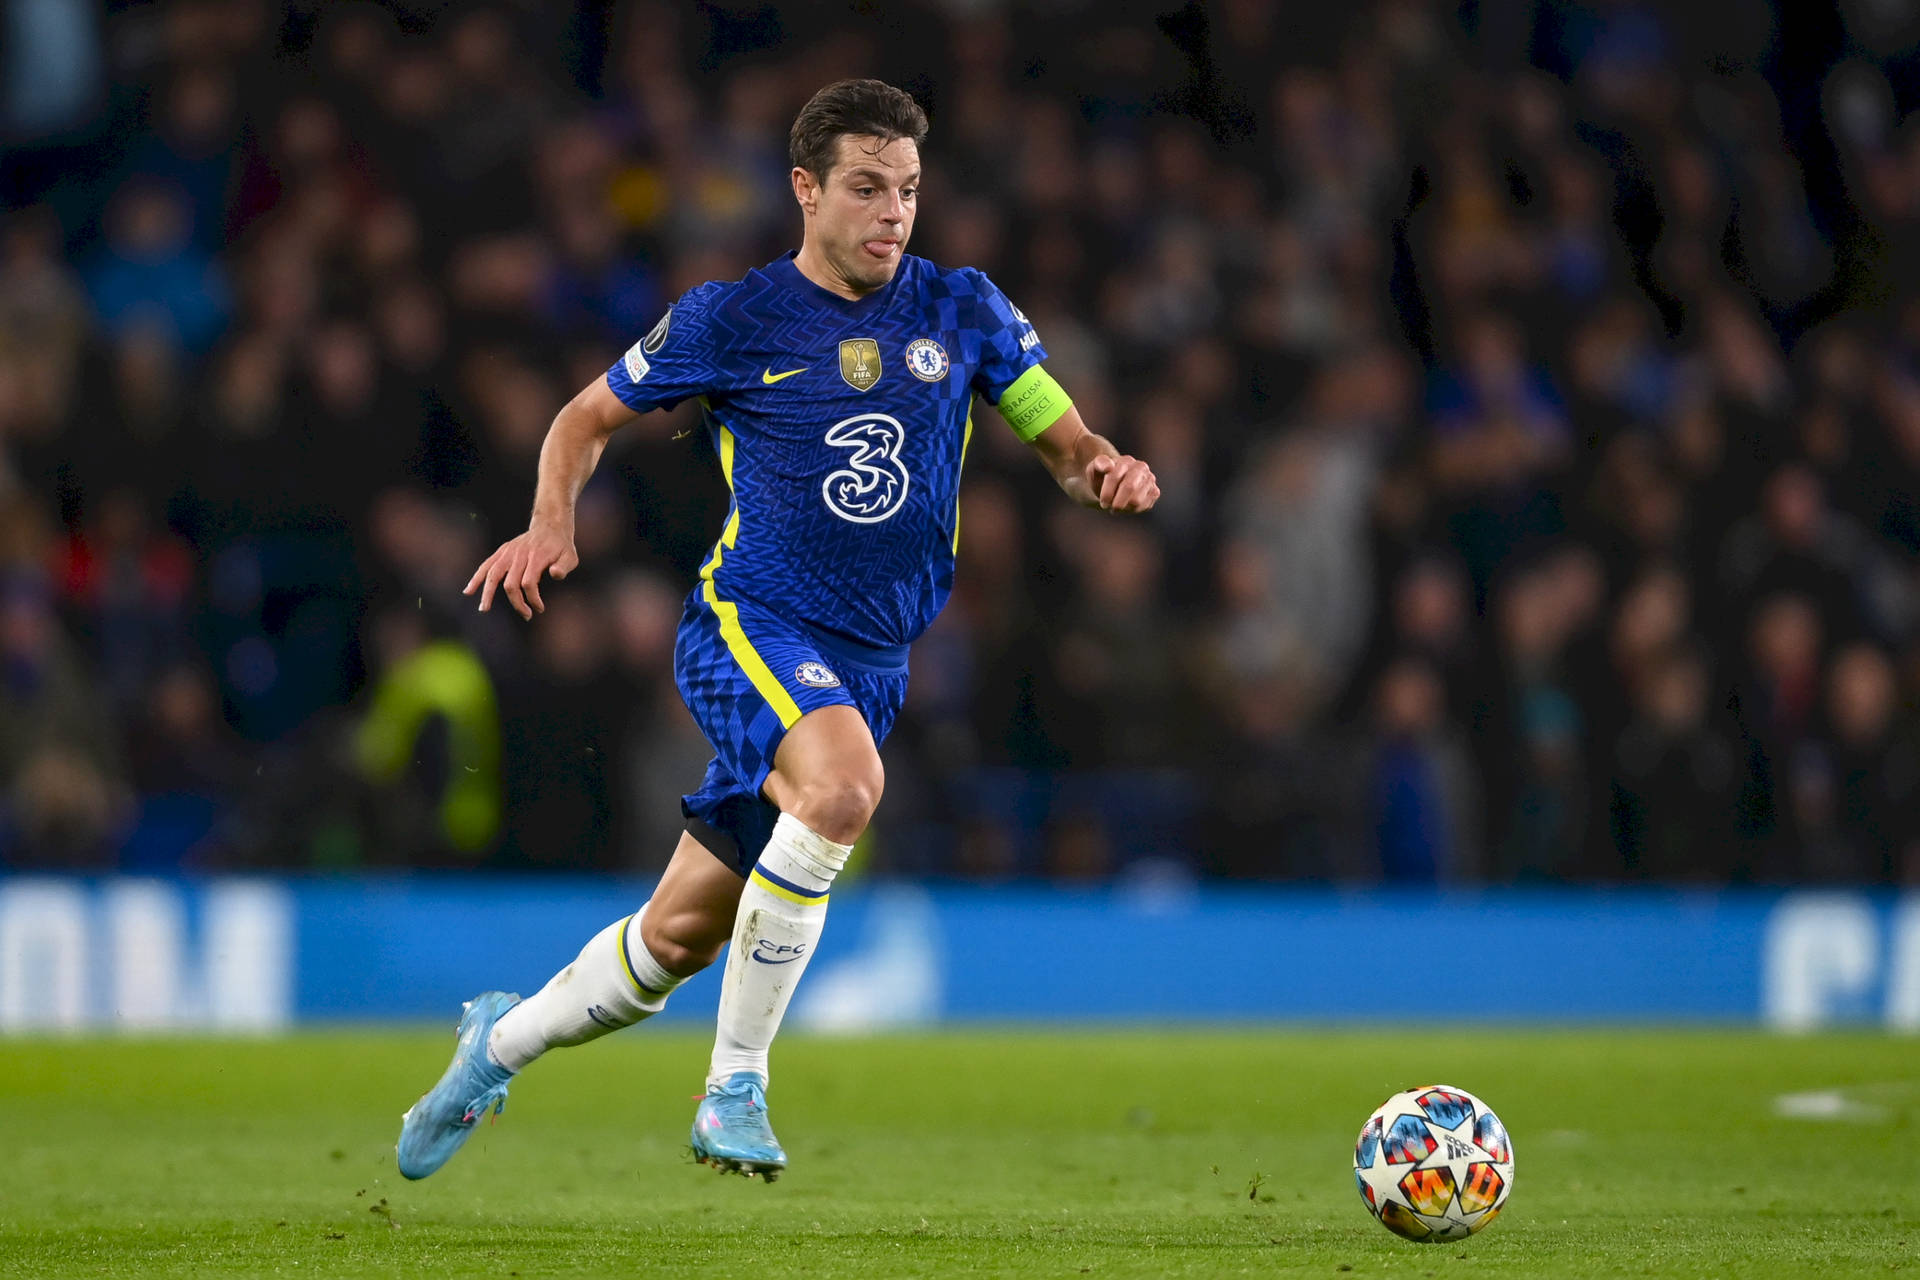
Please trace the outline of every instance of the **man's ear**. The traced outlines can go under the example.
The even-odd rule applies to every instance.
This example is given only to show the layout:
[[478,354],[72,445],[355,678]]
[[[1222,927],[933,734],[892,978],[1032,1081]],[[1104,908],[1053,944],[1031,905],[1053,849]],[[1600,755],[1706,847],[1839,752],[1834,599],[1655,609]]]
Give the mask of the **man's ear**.
[[794,196],[804,212],[810,215],[816,213],[819,194],[819,187],[810,171],[803,166],[795,166],[791,172],[791,180]]

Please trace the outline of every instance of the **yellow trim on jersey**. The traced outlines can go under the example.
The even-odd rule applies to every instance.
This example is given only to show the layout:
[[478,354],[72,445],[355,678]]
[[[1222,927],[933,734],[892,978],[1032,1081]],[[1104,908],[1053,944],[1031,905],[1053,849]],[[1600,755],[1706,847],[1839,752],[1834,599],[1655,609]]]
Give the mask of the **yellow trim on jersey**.
[[960,529],[960,512],[959,491],[960,481],[973,428],[971,405],[969,405],[963,437],[963,443],[957,470],[960,474],[956,475],[956,493],[952,553],[957,557]]
[[[714,581],[725,551],[736,546],[740,522],[738,499],[735,495],[728,521],[711,557],[700,571],[703,597],[719,619],[721,635],[736,662],[779,718],[784,728],[791,729],[803,713],[748,640],[740,623],[737,605],[719,598]],[[719,424],[721,466],[729,491],[733,493],[734,436],[724,424]]]
[[816,897],[807,897],[774,883],[761,874],[757,867],[749,875],[749,881],[759,888],[780,898],[801,906],[825,905],[830,895],[824,893]]

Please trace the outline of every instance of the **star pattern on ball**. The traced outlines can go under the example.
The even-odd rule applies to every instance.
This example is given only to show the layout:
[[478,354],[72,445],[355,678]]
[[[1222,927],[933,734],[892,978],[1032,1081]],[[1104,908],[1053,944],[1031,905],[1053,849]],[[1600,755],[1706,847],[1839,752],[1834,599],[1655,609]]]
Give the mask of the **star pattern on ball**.
[[1493,1164],[1496,1158],[1476,1143],[1473,1134],[1475,1115],[1470,1107],[1461,1122],[1452,1128],[1444,1128],[1437,1122],[1430,1119],[1427,1124],[1437,1140],[1434,1152],[1415,1166],[1416,1170],[1444,1169],[1448,1171],[1453,1187],[1462,1188],[1468,1185],[1470,1169],[1477,1164]]
[[1502,1209],[1512,1184],[1512,1149],[1505,1128],[1486,1105],[1464,1091],[1443,1085],[1397,1093],[1379,1108],[1363,1128],[1355,1150],[1356,1181],[1370,1210],[1388,1229],[1410,1240],[1445,1241],[1464,1239],[1489,1223]]

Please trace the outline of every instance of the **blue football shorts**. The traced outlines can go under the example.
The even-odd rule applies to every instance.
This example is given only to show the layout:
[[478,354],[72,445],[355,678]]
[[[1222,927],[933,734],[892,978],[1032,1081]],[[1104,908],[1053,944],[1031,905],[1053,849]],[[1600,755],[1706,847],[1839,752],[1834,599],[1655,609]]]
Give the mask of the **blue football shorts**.
[[770,837],[780,812],[761,792],[784,734],[807,712],[831,705],[851,705],[863,715],[877,746],[883,743],[903,702],[907,686],[906,647],[871,649],[790,621],[762,607],[741,600],[707,599],[703,581],[688,598],[675,643],[675,676],[681,696],[715,752],[699,790],[681,799],[688,832],[745,878]]

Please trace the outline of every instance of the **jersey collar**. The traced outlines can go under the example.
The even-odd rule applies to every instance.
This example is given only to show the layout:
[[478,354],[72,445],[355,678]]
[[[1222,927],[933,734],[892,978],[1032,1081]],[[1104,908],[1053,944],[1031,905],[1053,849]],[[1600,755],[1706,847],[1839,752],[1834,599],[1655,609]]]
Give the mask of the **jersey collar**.
[[887,285],[859,299],[848,299],[820,286],[801,273],[795,263],[797,250],[791,250],[766,267],[767,274],[779,283],[817,303],[850,314],[858,314],[883,304],[896,288],[908,267],[908,255],[902,254],[901,264]]

